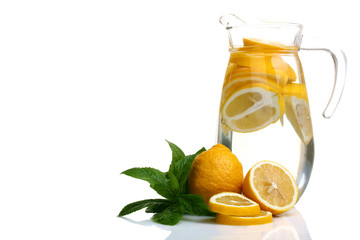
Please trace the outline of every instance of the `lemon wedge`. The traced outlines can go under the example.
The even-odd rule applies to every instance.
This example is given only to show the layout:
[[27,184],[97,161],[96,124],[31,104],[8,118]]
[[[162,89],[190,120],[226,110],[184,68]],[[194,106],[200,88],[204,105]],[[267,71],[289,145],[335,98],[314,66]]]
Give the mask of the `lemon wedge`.
[[286,86],[284,96],[285,103],[286,109],[286,116],[289,121],[293,127],[295,131],[303,143],[306,145],[310,142],[313,137],[313,132],[311,119],[310,114],[310,110],[305,85],[301,84],[291,83]]

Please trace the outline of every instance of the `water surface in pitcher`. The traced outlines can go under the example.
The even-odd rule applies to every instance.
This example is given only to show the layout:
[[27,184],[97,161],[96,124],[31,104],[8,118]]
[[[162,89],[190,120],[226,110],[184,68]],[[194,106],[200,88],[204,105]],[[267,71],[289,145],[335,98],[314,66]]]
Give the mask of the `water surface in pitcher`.
[[280,163],[292,173],[297,182],[301,194],[305,188],[310,176],[314,155],[314,145],[309,103],[301,63],[296,48],[283,46],[275,43],[267,43],[258,40],[244,39],[244,47],[232,50],[225,76],[222,92],[219,115],[218,142],[224,144],[232,150],[243,164],[244,172],[248,171],[254,164],[262,160],[270,160]]

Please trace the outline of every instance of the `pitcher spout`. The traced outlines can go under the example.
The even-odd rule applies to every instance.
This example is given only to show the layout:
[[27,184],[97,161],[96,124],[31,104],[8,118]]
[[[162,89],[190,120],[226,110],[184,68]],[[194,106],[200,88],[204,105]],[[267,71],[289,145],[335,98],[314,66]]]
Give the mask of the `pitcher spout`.
[[238,26],[244,24],[246,24],[246,22],[234,14],[229,14],[222,16],[219,18],[219,22],[223,25],[225,26],[226,30],[232,29],[233,27]]

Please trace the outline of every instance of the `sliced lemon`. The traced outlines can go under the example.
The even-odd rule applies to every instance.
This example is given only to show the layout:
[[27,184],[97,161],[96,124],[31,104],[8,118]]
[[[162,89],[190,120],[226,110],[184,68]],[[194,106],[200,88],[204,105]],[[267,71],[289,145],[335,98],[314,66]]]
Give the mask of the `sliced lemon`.
[[253,216],[234,216],[219,214],[217,214],[215,220],[217,223],[229,225],[255,225],[264,224],[272,222],[272,214],[269,212],[265,211],[261,211],[259,215]]
[[284,101],[280,93],[274,88],[267,84],[261,83],[252,83],[242,86],[242,85],[225,100],[221,107],[222,118],[225,124],[234,131],[241,132],[252,132],[264,128],[272,123],[276,122],[284,112],[285,106]]
[[232,94],[241,89],[245,86],[250,84],[261,83],[268,85],[275,89],[279,89],[276,82],[266,77],[259,75],[255,74],[253,75],[250,73],[246,73],[242,74],[239,74],[231,78],[229,82],[223,86],[222,99],[225,100],[229,98]]
[[313,132],[310,111],[306,89],[305,85],[301,84],[291,83],[286,86],[284,96],[285,103],[286,109],[286,116],[288,120],[289,120],[295,131],[303,143],[306,145],[310,142],[313,137]]
[[[296,81],[297,77],[296,73],[292,67],[281,58],[280,54],[293,54],[297,55],[298,47],[285,45],[279,42],[267,41],[262,39],[250,38],[243,38],[244,47],[238,49],[240,53],[235,53],[230,60],[237,64],[249,67],[250,63],[252,67],[270,68],[281,70],[287,74],[289,81]],[[250,53],[255,58],[251,59],[247,56],[242,55],[241,52],[247,52],[248,56]],[[260,57],[262,54],[263,58]]]
[[226,70],[225,76],[224,83],[228,81],[228,80],[232,74],[232,72],[236,69],[237,65],[233,63],[229,62]]
[[286,212],[294,206],[298,199],[298,189],[295,181],[290,172],[284,167],[277,163],[270,161],[261,161],[254,165],[248,172],[243,183],[243,194],[259,204],[262,209],[270,212],[275,215]]
[[295,81],[297,77],[296,73],[292,67],[282,59],[282,57],[278,54],[260,52],[256,52],[242,51],[233,52],[230,56],[230,63],[236,64],[239,66],[257,69],[261,69],[261,71],[269,72],[273,69],[280,70],[287,74],[290,81]]
[[241,194],[232,192],[221,192],[223,193],[216,194],[210,198],[208,205],[209,209],[214,212],[226,215],[248,216],[252,216],[260,214],[260,208],[258,204],[250,199]]
[[252,38],[243,38],[243,43],[245,47],[254,47],[254,49],[271,50],[275,50],[273,51],[280,50],[290,52],[297,51],[298,49],[298,47],[293,46],[289,46],[279,42],[271,41],[267,41],[262,39]]
[[282,92],[284,88],[288,81],[288,75],[281,70],[269,69],[265,71],[263,69],[245,68],[236,68],[229,74],[227,79],[225,79],[224,83],[224,87],[228,88],[232,88],[234,86],[239,84],[240,82],[244,84],[251,83],[255,83],[257,82],[269,84],[280,92]]
[[271,56],[266,56],[265,54],[259,53],[255,53],[255,54],[251,52],[238,51],[233,53],[230,56],[230,62],[245,67],[257,68],[264,69],[269,68],[273,68],[271,62]]
[[235,78],[239,76],[248,75],[252,75],[265,77],[275,81],[281,86],[285,86],[287,83],[288,79],[288,75],[283,71],[279,69],[264,69],[248,68],[245,67],[241,68],[237,68],[233,69],[230,75],[230,78]]
[[292,82],[296,81],[297,77],[297,75],[294,69],[280,57],[278,58],[272,58],[273,62],[272,61],[275,70],[276,69],[280,70],[284,72],[288,75],[288,79],[291,83]]

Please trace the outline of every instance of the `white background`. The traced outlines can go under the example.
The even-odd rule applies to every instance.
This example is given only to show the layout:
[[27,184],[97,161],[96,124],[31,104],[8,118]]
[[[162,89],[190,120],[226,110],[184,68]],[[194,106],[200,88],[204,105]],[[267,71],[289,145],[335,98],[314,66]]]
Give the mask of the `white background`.
[[[316,157],[312,177],[307,190],[296,207],[303,218],[312,239],[356,239],[358,223],[352,218],[360,213],[356,205],[360,196],[358,192],[359,160],[359,71],[358,24],[360,20],[356,1],[295,1],[291,0],[255,1],[147,1],[143,0],[125,1],[67,1],[14,1],[0,1],[0,239],[143,239],[165,239],[172,229],[155,226],[142,226],[116,217],[121,208],[130,202],[157,196],[146,183],[119,174],[127,168],[149,166],[166,171],[172,155],[165,139],[174,142],[188,155],[203,147],[209,148],[216,143],[216,126],[221,86],[228,58],[228,44],[226,32],[217,19],[224,14],[233,13],[245,18],[259,18],[271,21],[299,22],[304,25],[304,42],[313,37],[330,39],[341,46],[348,58],[348,77],[342,100],[333,118],[329,120],[321,119],[321,113],[331,93],[333,68],[329,54],[302,54],[315,130]],[[135,213],[128,219],[150,219],[150,215]]]

